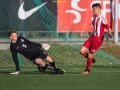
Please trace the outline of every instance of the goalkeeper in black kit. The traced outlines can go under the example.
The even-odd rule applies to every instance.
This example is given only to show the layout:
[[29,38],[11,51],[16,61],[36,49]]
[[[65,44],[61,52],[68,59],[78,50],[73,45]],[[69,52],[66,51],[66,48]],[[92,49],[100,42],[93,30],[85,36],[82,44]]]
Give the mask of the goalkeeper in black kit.
[[[11,40],[10,49],[12,56],[14,62],[16,67],[16,71],[9,74],[18,74],[20,73],[20,69],[18,60],[17,53],[20,53],[21,54],[28,59],[38,66],[38,70],[41,71],[45,71],[47,69],[55,71],[56,74],[64,74],[64,70],[57,68],[56,67],[55,63],[52,58],[48,55],[49,54],[41,49],[42,48],[43,48],[47,50],[47,48],[48,50],[50,46],[47,44],[40,44],[33,42],[32,42],[21,36],[17,36],[17,32],[13,30],[11,30],[10,32],[9,30],[8,36],[10,39]],[[43,59],[44,59],[50,63],[48,64],[47,65],[44,61],[43,63]]]

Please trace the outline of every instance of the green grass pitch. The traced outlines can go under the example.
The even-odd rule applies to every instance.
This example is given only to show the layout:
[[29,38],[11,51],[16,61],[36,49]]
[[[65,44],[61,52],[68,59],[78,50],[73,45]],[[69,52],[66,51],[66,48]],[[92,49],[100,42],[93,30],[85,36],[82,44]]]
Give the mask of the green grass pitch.
[[108,65],[109,66],[103,66],[93,65],[91,72],[91,74],[87,75],[82,75],[81,73],[85,68],[85,66],[75,65],[67,66],[63,65],[65,66],[59,66],[59,67],[64,69],[67,72],[63,75],[57,75],[50,71],[46,71],[45,73],[42,73],[37,70],[36,66],[21,66],[21,73],[18,75],[10,75],[9,73],[14,71],[15,67],[0,67],[0,90],[119,90],[120,88],[120,66],[115,66],[117,65],[112,66]]
[[[86,59],[79,54],[79,48],[81,47],[76,48],[76,50],[69,46],[56,45],[52,45],[49,51],[48,52],[54,59],[56,62],[57,66],[67,71],[66,72],[64,75],[55,75],[54,72],[48,71],[47,71],[44,73],[39,72],[35,66],[30,62],[21,56],[22,65],[21,68],[21,73],[18,75],[10,75],[9,73],[14,71],[15,70],[15,66],[13,66],[14,64],[11,58],[11,54],[10,54],[9,50],[1,50],[0,53],[1,56],[0,57],[1,58],[0,63],[0,90],[120,90],[120,61],[118,60],[113,60],[109,58],[106,58],[102,56],[97,56],[96,54],[95,58],[97,61],[93,66],[91,70],[91,74],[89,75],[84,75],[80,74],[85,70],[86,65]],[[114,47],[114,51],[113,49],[111,50],[111,44],[105,44],[104,48],[102,50],[111,55],[117,57],[115,58],[120,58],[119,51],[119,46],[116,47],[116,45],[114,46],[112,45]]]

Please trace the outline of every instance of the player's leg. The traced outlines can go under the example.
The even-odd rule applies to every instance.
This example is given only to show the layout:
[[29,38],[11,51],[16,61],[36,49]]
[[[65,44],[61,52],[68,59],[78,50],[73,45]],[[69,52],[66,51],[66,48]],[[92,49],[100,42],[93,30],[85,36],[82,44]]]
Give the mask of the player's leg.
[[42,60],[41,58],[35,58],[37,59],[33,60],[33,63],[37,65],[38,70],[41,72],[45,72],[46,69],[45,64]]
[[47,57],[44,59],[50,63],[50,65],[52,65],[54,67],[56,67],[55,62],[48,54]]
[[55,71],[57,75],[58,74],[64,74],[64,71],[58,68],[56,68],[51,65],[47,64],[44,62],[43,61],[41,58],[36,58],[38,59],[35,59],[34,63],[41,66],[43,68]]
[[[39,58],[36,60],[35,58],[35,62],[38,66],[39,64],[39,68],[41,66],[44,70],[47,69],[53,70],[58,74],[63,74],[64,72],[64,70],[60,69],[55,67],[55,63],[49,55],[48,57],[48,53],[40,49],[39,53],[36,55],[36,58]],[[46,59],[49,63],[50,61],[50,64],[45,64],[42,60],[42,59]],[[41,59],[41,60],[40,61],[40,59]]]
[[88,58],[88,55],[87,50],[89,50],[91,43],[91,38],[92,37],[88,38],[87,42],[86,40],[85,42],[79,52],[80,52],[80,54],[84,56],[86,58]]
[[[83,46],[80,50],[80,54],[84,56],[86,58],[88,58],[88,54],[87,50],[89,50],[91,48],[92,38],[91,36],[83,45]],[[93,63],[97,62],[96,61],[93,57],[92,62]]]
[[50,65],[49,65],[44,62],[43,61],[41,58],[36,58],[34,62],[36,64],[40,66],[42,66],[40,67],[47,69],[45,68],[52,70],[54,70],[54,67]]
[[91,46],[90,47],[88,57],[86,70],[81,74],[89,74],[90,73],[90,69],[93,62],[93,60],[95,60],[93,57],[94,53],[98,50],[101,45],[103,41],[99,38],[98,37],[94,37],[91,42]]
[[90,71],[91,66],[93,62],[93,57],[94,53],[90,52],[89,51],[88,57],[86,70]]
[[55,61],[48,55],[46,55],[48,56],[44,59],[49,62],[49,64],[53,66],[55,69],[56,73],[64,74],[65,70],[64,70],[57,68],[56,67]]
[[37,67],[40,72],[45,72],[46,69],[53,70],[54,70],[54,67],[51,66],[42,61],[42,59],[38,58],[35,60],[35,64],[38,65]]
[[52,65],[55,69],[56,73],[64,74],[65,70],[64,70],[57,68],[56,67],[55,61],[48,55],[47,55],[46,59],[45,57],[46,61],[48,61],[50,65]]
[[48,53],[40,49],[40,51],[38,55],[40,58],[44,59],[49,62],[49,64],[53,66],[54,67],[56,67],[55,62],[48,54]]
[[86,51],[89,49],[83,46],[80,50],[80,54],[87,58],[88,58],[88,53]]
[[91,66],[93,62],[93,53],[89,52],[88,54],[87,65],[85,71],[81,74],[89,74],[90,72]]

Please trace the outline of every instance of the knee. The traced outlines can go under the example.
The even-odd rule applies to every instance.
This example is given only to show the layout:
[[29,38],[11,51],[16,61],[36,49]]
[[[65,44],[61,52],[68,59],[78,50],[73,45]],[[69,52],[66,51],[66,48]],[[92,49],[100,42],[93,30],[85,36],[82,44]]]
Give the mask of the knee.
[[34,64],[39,65],[43,67],[45,66],[45,63],[41,60],[43,59],[38,58],[40,59],[36,59],[34,62]]
[[82,54],[85,52],[81,49],[80,51],[79,49],[79,53]]

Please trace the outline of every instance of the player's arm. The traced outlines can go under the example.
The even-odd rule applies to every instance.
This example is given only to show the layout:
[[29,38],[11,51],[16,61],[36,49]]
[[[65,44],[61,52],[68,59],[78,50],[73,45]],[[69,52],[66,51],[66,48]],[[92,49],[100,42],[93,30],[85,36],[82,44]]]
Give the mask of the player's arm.
[[16,71],[20,71],[18,58],[17,56],[17,52],[16,52],[11,49],[11,51],[12,57],[16,67]]
[[22,37],[25,41],[26,42],[30,44],[32,44],[38,47],[42,48],[42,44],[40,44],[30,41],[27,39],[23,37]]
[[51,45],[45,44],[40,44],[30,41],[27,39],[23,37],[22,37],[25,41],[26,42],[30,44],[32,44],[38,47],[43,48],[46,50],[49,50],[50,46]]
[[113,38],[112,33],[112,31],[108,24],[105,24],[105,28],[108,30],[108,34],[110,38]]
[[110,38],[113,38],[112,33],[112,32],[111,28],[108,28],[108,34]]
[[112,31],[109,25],[108,24],[107,19],[104,18],[102,21],[102,23],[103,23],[105,28],[108,30],[108,34],[110,38],[113,38],[112,33]]

